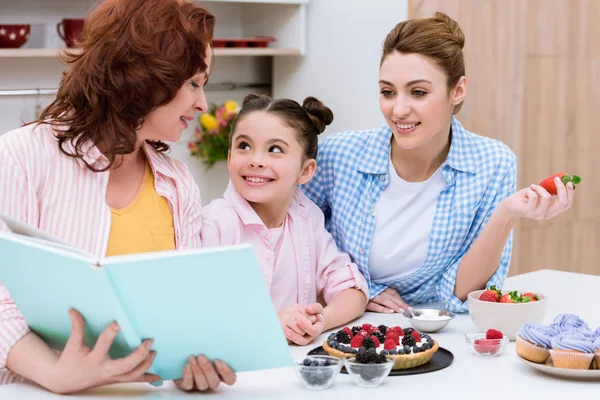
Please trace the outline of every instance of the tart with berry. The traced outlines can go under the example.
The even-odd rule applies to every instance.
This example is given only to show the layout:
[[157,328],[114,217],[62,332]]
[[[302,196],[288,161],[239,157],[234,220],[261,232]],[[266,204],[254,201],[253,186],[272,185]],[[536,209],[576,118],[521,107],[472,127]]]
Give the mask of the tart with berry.
[[395,359],[393,369],[406,369],[420,366],[430,361],[440,345],[427,334],[422,334],[411,328],[402,329],[400,326],[388,327],[384,325],[374,326],[367,323],[361,326],[347,327],[331,334],[323,344],[323,349],[330,355],[342,358],[355,356],[360,353],[381,354]]

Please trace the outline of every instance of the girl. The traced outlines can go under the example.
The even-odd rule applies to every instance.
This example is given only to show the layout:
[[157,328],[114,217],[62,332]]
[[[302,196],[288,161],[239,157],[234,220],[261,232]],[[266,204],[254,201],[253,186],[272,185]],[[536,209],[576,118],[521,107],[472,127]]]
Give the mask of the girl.
[[[163,141],[177,141],[196,112],[208,109],[203,87],[208,77],[212,52],[210,48],[215,18],[196,4],[175,0],[105,0],[87,17],[80,53],[66,56],[69,68],[60,85],[57,97],[36,122],[0,136],[0,212],[16,218],[73,246],[99,256],[199,247],[199,191],[187,167],[164,154],[168,147]],[[152,341],[147,341],[128,357],[111,360],[107,352],[120,328],[112,323],[99,337],[92,350],[83,343],[84,319],[77,311],[71,311],[72,334],[60,357],[30,329],[4,287],[0,282],[0,384],[26,378],[54,392],[69,393],[116,382],[157,381],[160,377],[144,374],[153,362]],[[192,356],[183,372],[183,380],[175,382],[183,390],[215,389],[221,381],[232,385],[236,375],[222,362],[211,363],[205,356]],[[0,230],[7,229],[0,220]]]
[[433,18],[405,21],[397,25],[385,39],[379,74],[380,107],[386,124],[379,128],[367,131],[351,131],[329,136],[321,145],[318,161],[319,168],[313,180],[302,187],[304,191],[325,213],[328,228],[340,249],[349,253],[369,283],[370,293],[369,311],[401,312],[411,304],[440,301],[451,311],[467,311],[466,297],[469,292],[491,285],[501,286],[508,272],[512,248],[512,228],[517,218],[549,219],[570,208],[574,197],[573,186],[556,181],[558,196],[555,202],[546,190],[536,184],[515,193],[517,167],[513,152],[501,142],[468,132],[454,116],[459,111],[467,93],[467,84],[462,50],[465,38],[458,24],[446,15],[438,12]]
[[[202,209],[203,226],[201,232],[203,246],[212,246],[251,243],[254,247],[266,283],[279,316],[282,327],[288,340],[299,345],[306,345],[323,331],[345,323],[360,316],[365,310],[367,291],[366,281],[347,255],[338,250],[330,234],[325,230],[323,213],[296,187],[309,181],[315,172],[318,141],[318,136],[333,119],[332,111],[313,97],[306,98],[302,106],[291,100],[272,100],[266,96],[248,95],[232,127],[228,163],[230,182],[223,199],[216,200]],[[322,296],[325,307],[317,302],[317,296]]]

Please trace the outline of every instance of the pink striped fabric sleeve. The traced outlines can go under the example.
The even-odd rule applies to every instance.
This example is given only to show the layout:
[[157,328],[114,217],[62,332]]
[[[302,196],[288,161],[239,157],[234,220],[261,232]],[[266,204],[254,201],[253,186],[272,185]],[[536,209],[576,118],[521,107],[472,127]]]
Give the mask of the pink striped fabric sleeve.
[[[22,379],[14,374],[6,373],[6,362],[10,348],[20,339],[28,333],[29,329],[23,317],[17,307],[12,300],[4,285],[0,281],[0,372],[0,384],[7,383]],[[0,148],[0,183],[0,209],[4,213],[25,221],[26,207],[26,202],[22,199],[26,199],[26,179],[23,173],[22,169],[18,168],[14,159],[5,149]],[[0,231],[7,231],[7,227],[0,220]]]

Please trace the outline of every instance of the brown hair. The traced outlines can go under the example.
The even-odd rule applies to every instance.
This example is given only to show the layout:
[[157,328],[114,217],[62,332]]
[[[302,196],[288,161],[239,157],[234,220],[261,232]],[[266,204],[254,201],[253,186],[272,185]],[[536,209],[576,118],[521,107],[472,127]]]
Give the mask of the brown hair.
[[259,111],[263,111],[274,114],[282,118],[289,127],[296,130],[298,135],[298,139],[304,150],[304,155],[306,159],[316,159],[318,150],[318,137],[333,120],[333,115],[332,111],[316,98],[311,96],[304,99],[302,106],[294,100],[286,99],[273,100],[269,97],[264,95],[251,94],[245,97],[241,109],[233,123],[230,135],[230,142],[236,130],[237,124],[247,115],[252,112]]
[[[407,54],[414,53],[422,55],[431,59],[444,71],[447,76],[448,89],[453,88],[458,82],[461,77],[465,75],[465,64],[462,50],[465,42],[465,37],[458,23],[445,14],[437,11],[432,18],[407,20],[396,25],[385,38],[381,64],[388,55],[395,51]],[[457,114],[462,106],[462,102],[454,107],[453,114]]]
[[[114,163],[117,155],[133,153],[137,140],[136,130],[142,126],[145,118],[152,110],[171,101],[187,79],[207,69],[206,50],[211,43],[215,21],[212,15],[196,4],[178,0],[104,0],[87,17],[80,41],[81,52],[65,52],[61,58],[71,67],[62,77],[56,99],[43,111],[36,123],[51,123],[56,128],[60,151],[72,157],[82,159],[82,146],[88,140],[97,145],[110,162],[105,168],[97,169],[86,163],[88,168],[96,172],[108,170]],[[168,151],[168,145],[159,141],[147,141],[158,151]],[[64,149],[65,142],[71,142],[75,148],[74,155]]]

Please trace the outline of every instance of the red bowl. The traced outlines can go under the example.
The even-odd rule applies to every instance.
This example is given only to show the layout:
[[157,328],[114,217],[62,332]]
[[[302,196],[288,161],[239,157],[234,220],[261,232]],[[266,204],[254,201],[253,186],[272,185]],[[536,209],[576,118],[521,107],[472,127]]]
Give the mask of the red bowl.
[[30,24],[22,25],[12,25],[0,24],[0,48],[18,48],[25,44],[29,38],[30,34]]

